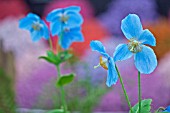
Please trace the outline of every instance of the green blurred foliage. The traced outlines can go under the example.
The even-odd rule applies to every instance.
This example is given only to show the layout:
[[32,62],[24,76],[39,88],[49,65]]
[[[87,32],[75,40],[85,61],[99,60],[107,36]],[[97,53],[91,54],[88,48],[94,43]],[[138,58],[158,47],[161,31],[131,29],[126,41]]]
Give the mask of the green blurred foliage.
[[10,80],[9,76],[7,76],[3,70],[3,69],[0,68],[0,113],[16,113],[16,107],[15,98],[14,87],[12,83],[13,83],[11,79]]
[[[83,79],[79,80],[76,77],[74,81],[75,82],[70,83],[70,84],[65,86],[64,88],[66,93],[66,99],[68,107],[68,109],[71,113],[77,111],[81,113],[91,113],[98,104],[100,101],[101,97],[109,91],[110,91],[110,88],[107,88],[103,82],[103,84],[97,85],[92,84],[91,79],[88,75],[87,78],[82,80]],[[59,88],[57,90],[56,87],[54,85],[56,81],[55,80],[51,80],[53,81],[51,82],[45,86],[43,91],[39,97],[37,103],[36,102],[34,108],[39,108],[51,110],[57,108],[62,108],[61,103],[60,97],[60,93]],[[46,107],[49,105],[49,101],[50,102],[53,107]]]

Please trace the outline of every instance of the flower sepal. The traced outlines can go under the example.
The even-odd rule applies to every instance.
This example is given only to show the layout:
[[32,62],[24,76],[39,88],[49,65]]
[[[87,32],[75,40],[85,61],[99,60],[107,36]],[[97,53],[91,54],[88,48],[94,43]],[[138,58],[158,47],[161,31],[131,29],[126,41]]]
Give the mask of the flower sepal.
[[[141,113],[151,113],[151,110],[150,112],[151,108],[151,105],[152,99],[145,99],[141,101]],[[137,104],[132,107],[132,109],[133,113],[139,113],[139,101]],[[131,113],[131,111],[128,112]]]
[[65,50],[65,51],[60,52],[57,54],[55,54],[55,53],[51,51],[47,51],[47,56],[40,56],[39,59],[43,59],[50,63],[51,63],[57,66],[58,65],[59,65],[64,62],[68,60],[68,59],[72,57],[72,54],[69,53],[69,50]]

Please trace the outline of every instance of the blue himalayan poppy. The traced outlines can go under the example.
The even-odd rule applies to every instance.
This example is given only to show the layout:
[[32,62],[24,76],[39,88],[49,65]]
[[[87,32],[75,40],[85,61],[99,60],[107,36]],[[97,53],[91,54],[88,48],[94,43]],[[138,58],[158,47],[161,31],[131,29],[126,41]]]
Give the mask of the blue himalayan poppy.
[[119,44],[116,48],[115,52],[114,53],[114,61],[118,61],[125,60],[133,56],[134,54],[134,59],[135,65],[138,71],[145,74],[149,74],[154,71],[154,70],[157,66],[157,59],[154,51],[149,47],[145,45],[156,46],[156,40],[153,34],[147,29],[143,29],[140,19],[136,14],[130,14],[122,20],[121,25],[121,29],[126,38],[130,41],[129,42],[128,44]]

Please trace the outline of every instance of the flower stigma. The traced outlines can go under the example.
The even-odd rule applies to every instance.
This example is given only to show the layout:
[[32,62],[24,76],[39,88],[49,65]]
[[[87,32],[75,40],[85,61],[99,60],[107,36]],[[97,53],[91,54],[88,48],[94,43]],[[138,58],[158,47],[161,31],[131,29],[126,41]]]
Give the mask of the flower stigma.
[[65,14],[62,14],[60,20],[62,21],[60,22],[66,23],[68,20],[69,18],[70,17]]
[[42,25],[38,22],[34,22],[32,25],[32,28],[35,30],[39,31],[40,30]]
[[101,56],[100,57],[100,61],[98,65],[93,67],[95,68],[95,69],[101,66],[102,67],[106,70],[108,70],[108,68],[107,63],[109,61]]
[[128,48],[132,53],[136,53],[142,51],[142,49],[141,42],[138,41],[134,39],[130,39],[130,41],[128,45]]
[[70,30],[70,29],[66,27],[65,29],[64,27],[64,32],[69,32]]

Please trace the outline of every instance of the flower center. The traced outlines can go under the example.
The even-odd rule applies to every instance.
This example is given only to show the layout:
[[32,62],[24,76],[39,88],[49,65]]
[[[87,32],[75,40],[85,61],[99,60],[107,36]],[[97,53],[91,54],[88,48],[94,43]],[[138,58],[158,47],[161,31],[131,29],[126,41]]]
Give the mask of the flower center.
[[36,23],[33,23],[32,28],[35,30],[39,31],[40,30],[42,25],[38,22],[34,22]]
[[141,42],[138,41],[134,39],[130,39],[130,41],[128,45],[128,49],[133,53],[136,53],[141,51],[142,49]]
[[63,21],[64,23],[68,21],[69,18],[70,17],[65,14],[62,14],[60,19],[62,23]]
[[100,56],[99,63],[96,67],[95,65],[94,68],[97,68],[101,66],[102,67],[107,70],[108,70],[108,68],[107,64],[108,60],[103,58],[104,57]]
[[68,28],[64,28],[64,32],[69,32],[71,30]]

